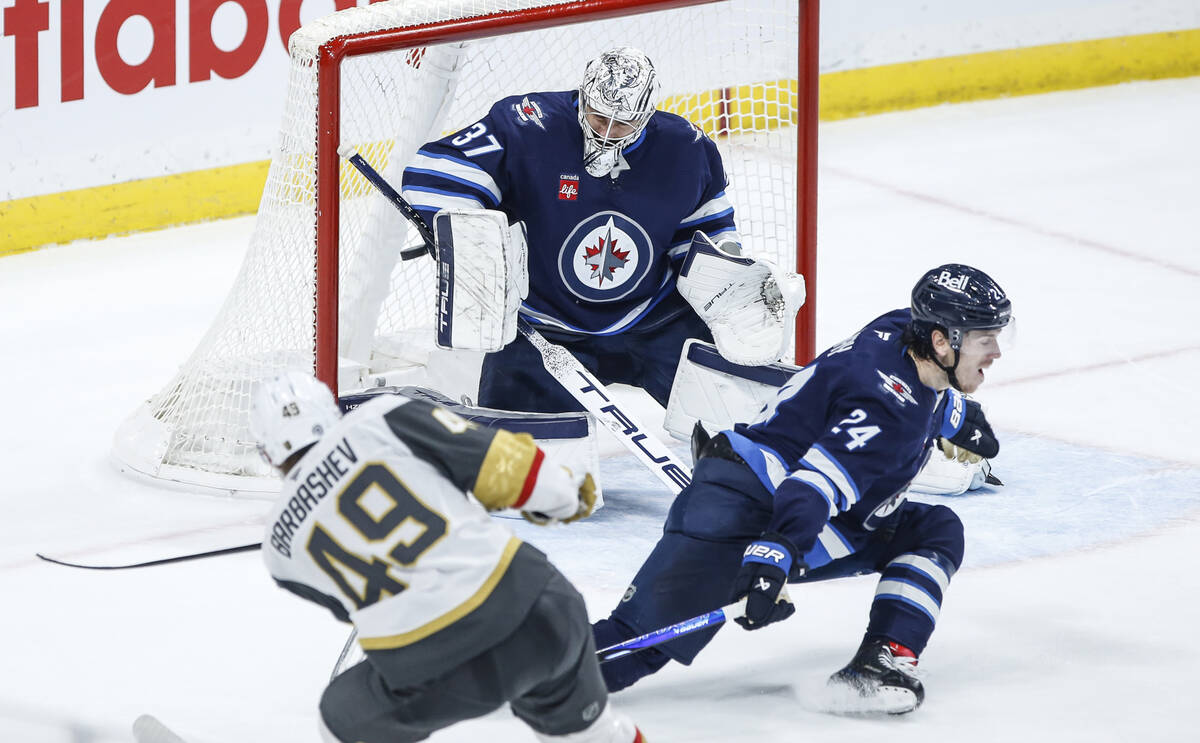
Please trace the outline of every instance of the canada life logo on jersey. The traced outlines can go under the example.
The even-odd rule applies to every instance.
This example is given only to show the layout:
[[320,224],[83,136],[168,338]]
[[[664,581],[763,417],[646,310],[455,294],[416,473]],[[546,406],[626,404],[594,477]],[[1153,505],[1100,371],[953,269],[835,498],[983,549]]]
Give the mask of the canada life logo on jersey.
[[579,175],[561,174],[559,180],[558,200],[577,200],[579,192]]
[[559,260],[560,276],[568,290],[578,298],[591,302],[603,302],[620,300],[636,289],[648,272],[651,263],[652,247],[649,236],[640,225],[618,212],[604,211],[593,215],[580,222],[570,233],[560,249]]

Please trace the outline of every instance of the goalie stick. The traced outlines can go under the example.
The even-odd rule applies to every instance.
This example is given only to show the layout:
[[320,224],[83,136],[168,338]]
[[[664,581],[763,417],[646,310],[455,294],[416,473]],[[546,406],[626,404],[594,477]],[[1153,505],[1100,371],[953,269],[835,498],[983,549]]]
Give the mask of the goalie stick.
[[[743,598],[737,602],[667,626],[596,651],[596,656],[599,663],[604,663],[674,639],[708,627],[714,627],[745,614],[746,599]],[[350,667],[362,661],[364,657],[357,645],[357,631],[352,630],[341,652],[331,675],[331,680]]]
[[[624,409],[614,401],[603,384],[593,375],[565,348],[549,342],[524,318],[518,318],[518,329],[537,349],[548,372],[590,413],[611,431],[616,438],[675,495],[691,482],[691,470],[630,411]],[[338,148],[338,154],[347,160],[412,223],[426,244],[425,252],[436,258],[434,235],[419,213],[349,144]],[[416,251],[411,257],[417,257],[424,252]]]

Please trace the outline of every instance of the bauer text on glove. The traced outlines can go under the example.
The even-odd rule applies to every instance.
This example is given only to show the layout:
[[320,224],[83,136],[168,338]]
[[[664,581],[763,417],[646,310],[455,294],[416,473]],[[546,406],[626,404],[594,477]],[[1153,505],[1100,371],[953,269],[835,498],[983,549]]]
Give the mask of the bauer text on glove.
[[746,597],[745,615],[734,620],[745,629],[754,630],[789,617],[796,611],[784,589],[789,576],[798,577],[805,572],[805,566],[794,559],[795,550],[787,539],[778,534],[767,533],[747,546],[740,569],[735,579],[733,596],[734,600]]
[[945,405],[945,412],[941,429],[939,445],[948,458],[956,458],[960,461],[977,461],[981,458],[991,459],[999,453],[999,443],[979,403],[951,389]]

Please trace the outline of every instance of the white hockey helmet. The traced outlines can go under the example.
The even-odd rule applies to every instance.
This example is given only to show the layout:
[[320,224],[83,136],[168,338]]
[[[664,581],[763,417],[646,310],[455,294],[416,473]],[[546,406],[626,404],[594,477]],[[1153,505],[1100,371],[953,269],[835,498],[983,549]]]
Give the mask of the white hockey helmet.
[[[616,166],[621,151],[639,137],[655,111],[658,83],[654,66],[645,53],[630,47],[608,50],[588,63],[579,90],[578,118],[584,134],[584,161],[586,170],[595,177],[600,177]],[[593,116],[593,123],[588,122],[589,115]]]
[[292,455],[320,439],[341,418],[341,411],[328,387],[311,375],[296,371],[289,371],[274,378],[261,382],[252,394],[250,413],[250,430],[257,441],[259,450],[271,465],[279,467]]

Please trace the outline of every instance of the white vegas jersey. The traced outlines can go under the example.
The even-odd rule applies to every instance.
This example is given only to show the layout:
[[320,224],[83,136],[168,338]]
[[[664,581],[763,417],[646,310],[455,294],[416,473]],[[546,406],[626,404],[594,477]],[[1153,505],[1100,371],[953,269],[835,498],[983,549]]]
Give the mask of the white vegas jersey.
[[[282,493],[268,519],[263,551],[267,568],[280,585],[327,608],[356,625],[361,646],[368,651],[399,651],[407,661],[439,665],[453,656],[478,652],[482,640],[471,639],[484,626],[489,637],[517,625],[552,570],[542,555],[490,518],[484,505],[493,510],[518,505],[536,484],[542,455],[531,439],[496,429],[483,429],[430,402],[383,394],[346,415],[309,450],[284,478]],[[430,641],[439,631],[454,626],[451,640]]]

